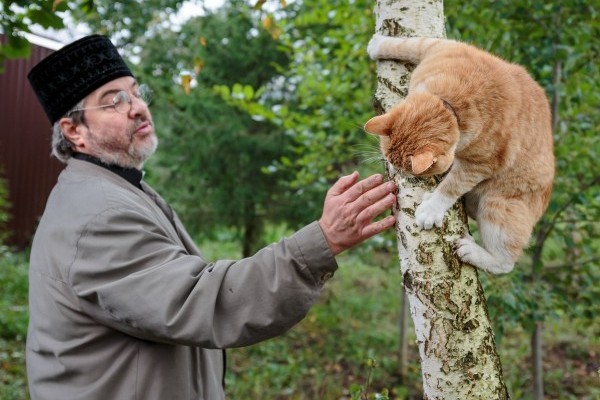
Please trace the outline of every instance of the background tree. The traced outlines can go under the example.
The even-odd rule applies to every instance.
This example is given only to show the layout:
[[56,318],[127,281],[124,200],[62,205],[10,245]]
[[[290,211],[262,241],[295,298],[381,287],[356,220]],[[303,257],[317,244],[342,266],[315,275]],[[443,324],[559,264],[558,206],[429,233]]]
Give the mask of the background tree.
[[285,154],[269,166],[268,171],[277,176],[289,192],[300,196],[305,203],[303,207],[305,218],[318,216],[324,192],[341,173],[351,171],[359,164],[364,173],[381,168],[381,163],[373,165],[373,161],[381,161],[375,140],[369,139],[361,127],[371,115],[371,93],[374,81],[372,66],[365,55],[365,41],[369,36],[372,17],[371,2],[367,0],[355,0],[351,4],[344,0],[311,0],[291,3],[284,9],[280,7],[271,12],[263,11],[270,22],[272,29],[280,31],[279,41],[288,53],[291,63],[281,72],[282,78],[277,87],[268,88],[259,99],[248,99],[223,92],[224,99],[249,113],[272,121],[283,129],[289,139]]
[[243,2],[232,1],[217,11],[188,21],[177,31],[159,31],[160,27],[155,27],[156,36],[135,42],[144,49],[140,53],[140,78],[155,87],[158,95],[153,110],[161,143],[161,150],[151,166],[149,179],[164,190],[165,196],[181,214],[187,227],[201,237],[206,237],[222,228],[234,228],[240,230],[243,246],[243,255],[248,256],[263,245],[263,227],[266,222],[292,221],[286,194],[274,176],[262,171],[273,161],[281,157],[286,137],[271,123],[239,111],[225,103],[213,89],[215,85],[235,86],[234,95],[254,96],[254,87],[259,88],[272,83],[278,67],[287,63],[287,58],[271,35],[260,26],[260,21]]

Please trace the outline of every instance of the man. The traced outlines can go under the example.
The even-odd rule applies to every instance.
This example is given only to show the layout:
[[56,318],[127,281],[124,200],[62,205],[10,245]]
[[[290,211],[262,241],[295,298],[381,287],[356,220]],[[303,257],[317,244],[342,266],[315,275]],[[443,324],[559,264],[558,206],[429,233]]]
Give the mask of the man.
[[53,126],[53,154],[67,164],[50,196],[33,241],[30,264],[30,322],[27,341],[27,367],[31,399],[223,399],[224,353],[221,349],[249,345],[283,333],[303,318],[318,296],[324,283],[338,268],[334,256],[395,224],[392,215],[373,223],[374,218],[389,209],[395,201],[394,186],[377,174],[359,182],[357,172],[338,180],[327,193],[321,218],[251,257],[237,261],[205,261],[171,208],[142,179],[142,164],[156,150],[157,142],[144,87],[139,85],[111,42],[103,36],[93,35],[79,40],[50,55],[33,68],[28,78]]

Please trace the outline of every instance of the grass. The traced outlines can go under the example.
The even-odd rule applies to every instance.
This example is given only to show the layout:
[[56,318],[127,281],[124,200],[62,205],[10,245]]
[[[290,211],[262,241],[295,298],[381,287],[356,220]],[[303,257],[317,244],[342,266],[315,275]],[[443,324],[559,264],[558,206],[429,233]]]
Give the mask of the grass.
[[396,350],[398,346],[397,324],[399,309],[397,292],[400,282],[400,274],[394,271],[386,271],[360,263],[347,264],[344,260],[340,260],[341,268],[326,289],[320,301],[303,321],[285,336],[251,347],[229,350],[228,395],[232,398],[279,399],[335,399],[349,395],[351,387],[358,385],[366,386],[368,376],[371,369],[366,363],[373,358],[377,363],[372,372],[373,388],[378,390],[384,387],[391,389],[397,385],[396,366]]
[[[246,348],[228,350],[227,399],[357,399],[360,391],[371,393],[369,399],[387,389],[391,399],[420,399],[420,369],[412,326],[410,326],[408,378],[401,384],[397,362],[400,275],[392,256],[369,251],[367,256],[354,252],[339,256],[340,268],[333,279],[328,282],[321,298],[303,321],[283,336]],[[547,321],[544,332],[545,355],[544,360],[546,399],[600,400],[600,327],[577,320],[559,318]],[[3,252],[0,256],[0,400],[19,400],[28,399],[24,363],[24,346],[27,318],[27,255]],[[520,328],[510,328],[498,345],[506,381],[514,399],[531,400],[530,390],[531,384],[529,334]],[[208,258],[238,258],[235,245],[220,239],[218,243],[204,243],[201,247]],[[385,269],[373,265],[389,265]]]

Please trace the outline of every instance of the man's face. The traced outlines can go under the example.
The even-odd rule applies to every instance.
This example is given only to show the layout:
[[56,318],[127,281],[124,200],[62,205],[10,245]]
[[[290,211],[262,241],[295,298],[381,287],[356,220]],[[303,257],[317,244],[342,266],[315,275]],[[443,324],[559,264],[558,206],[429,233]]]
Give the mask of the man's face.
[[[141,168],[143,164],[154,152],[157,146],[157,138],[155,134],[152,118],[146,103],[136,96],[139,90],[137,82],[131,77],[122,77],[107,83],[88,95],[85,99],[83,108],[92,108],[85,110],[83,122],[78,128],[82,130],[81,140],[84,144],[84,152],[97,157],[106,163],[118,165],[127,168]],[[131,100],[131,107],[126,103],[125,112],[118,112],[114,107],[99,108],[95,107],[113,104],[113,100],[119,91],[125,91]]]

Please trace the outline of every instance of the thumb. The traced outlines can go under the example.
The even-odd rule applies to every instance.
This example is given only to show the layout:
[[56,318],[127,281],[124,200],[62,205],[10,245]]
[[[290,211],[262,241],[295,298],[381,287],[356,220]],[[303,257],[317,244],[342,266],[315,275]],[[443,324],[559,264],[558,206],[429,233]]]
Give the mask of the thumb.
[[339,179],[335,183],[330,189],[329,192],[330,195],[339,195],[343,193],[349,189],[353,185],[358,181],[359,174],[356,170],[352,174],[344,176]]

